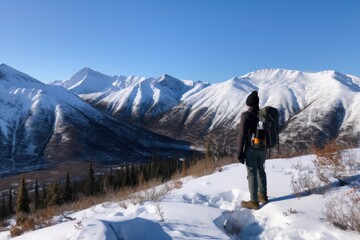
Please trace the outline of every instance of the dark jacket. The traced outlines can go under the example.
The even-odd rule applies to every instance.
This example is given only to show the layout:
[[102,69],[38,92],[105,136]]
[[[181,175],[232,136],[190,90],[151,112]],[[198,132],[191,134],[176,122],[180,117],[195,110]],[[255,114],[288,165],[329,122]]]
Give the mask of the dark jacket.
[[253,107],[249,107],[247,111],[246,111],[241,114],[240,125],[240,133],[239,150],[239,154],[244,153],[245,153],[245,148],[248,144],[249,147],[251,143],[251,135],[256,132],[256,131],[258,120],[257,114],[258,114],[259,109],[258,105]]

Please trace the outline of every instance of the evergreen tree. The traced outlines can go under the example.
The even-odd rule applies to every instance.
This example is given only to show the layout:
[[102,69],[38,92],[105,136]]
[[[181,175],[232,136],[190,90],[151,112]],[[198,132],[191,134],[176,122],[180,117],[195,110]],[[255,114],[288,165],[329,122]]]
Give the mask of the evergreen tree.
[[64,188],[62,194],[62,198],[63,202],[70,202],[72,199],[73,191],[71,186],[70,183],[69,171],[67,171],[67,174]]
[[117,169],[116,174],[115,187],[117,187],[119,189],[124,188],[122,187],[126,186],[126,168],[122,166],[121,166]]
[[130,175],[130,186],[136,186],[137,184],[137,179],[136,168],[134,163],[131,164]]
[[87,183],[87,194],[92,195],[96,194],[95,193],[95,181],[94,172],[92,164],[92,160],[90,163],[88,176]]
[[35,209],[39,209],[40,207],[40,203],[39,194],[38,181],[36,177],[35,183],[34,198],[34,207]]
[[127,186],[127,187],[131,185],[131,177],[130,168],[128,164],[129,163],[126,163],[125,168],[125,184],[123,185]]
[[61,205],[60,188],[58,183],[53,183],[51,184],[50,184],[47,195],[47,199],[46,200],[47,206]]
[[8,214],[12,214],[14,213],[13,208],[13,201],[12,190],[10,186],[9,193],[8,204],[7,208]]
[[77,198],[77,194],[78,190],[77,182],[78,181],[74,180],[72,186],[73,184],[72,191],[73,189],[73,193],[72,198],[74,202]]
[[3,219],[5,218],[7,214],[6,211],[6,205],[4,196],[2,196],[2,200],[0,213],[0,218]]
[[114,179],[112,169],[111,167],[109,173],[106,174],[104,181],[104,192],[106,192],[110,190],[113,190],[114,188]]
[[47,194],[45,181],[43,181],[42,190],[43,191],[42,194],[42,201],[45,202],[46,200]]
[[21,212],[26,213],[30,212],[30,210],[29,206],[30,202],[27,189],[26,186],[25,178],[26,177],[22,176],[20,183],[19,189],[18,196],[16,204],[16,212],[19,213]]

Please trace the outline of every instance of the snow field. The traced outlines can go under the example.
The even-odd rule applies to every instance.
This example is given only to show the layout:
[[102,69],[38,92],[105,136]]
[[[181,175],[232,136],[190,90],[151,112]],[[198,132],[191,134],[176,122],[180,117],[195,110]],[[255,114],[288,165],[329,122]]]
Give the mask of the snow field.
[[[359,179],[350,186],[336,187],[331,189],[323,195],[315,194],[299,198],[293,194],[290,186],[292,175],[298,171],[314,172],[313,155],[284,159],[266,160],[266,167],[270,202],[256,211],[240,208],[241,200],[249,200],[245,166],[241,164],[234,164],[223,167],[223,171],[195,179],[189,177],[182,179],[182,188],[174,189],[157,202],[147,201],[142,204],[132,204],[130,200],[126,200],[125,204],[117,202],[106,202],[78,212],[66,214],[77,220],[69,221],[61,217],[53,218],[59,224],[22,235],[14,239],[34,240],[43,239],[67,239],[71,240],[90,239],[106,239],[110,240],[127,239],[272,239],[359,239],[359,233],[339,229],[324,220],[323,209],[326,202],[331,200],[334,196],[343,195],[356,184],[360,184]],[[1,240],[9,239],[8,232],[2,232],[0,236]],[[351,151],[359,161],[360,149]],[[299,162],[303,165],[302,169],[294,168]],[[359,177],[360,169],[353,175]]]

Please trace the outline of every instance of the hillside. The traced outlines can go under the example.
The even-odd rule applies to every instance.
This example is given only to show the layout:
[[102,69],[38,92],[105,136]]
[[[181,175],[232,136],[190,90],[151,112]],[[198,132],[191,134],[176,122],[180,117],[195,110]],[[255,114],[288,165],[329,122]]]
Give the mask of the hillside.
[[[310,179],[315,179],[314,155],[303,156],[292,158],[268,160],[266,164],[270,202],[257,210],[248,210],[240,207],[240,202],[249,198],[245,166],[241,164],[226,165],[222,170],[209,175],[198,178],[189,177],[181,179],[182,185],[178,188],[171,188],[160,200],[136,202],[142,196],[150,195],[168,188],[172,184],[164,185],[135,194],[131,200],[106,202],[78,212],[69,212],[65,214],[75,220],[68,220],[62,216],[54,217],[56,225],[28,233],[14,239],[34,240],[51,239],[55,240],[72,239],[104,239],[111,240],[152,239],[156,240],[169,239],[296,239],[325,239],[329,240],[342,239],[358,239],[360,234],[349,230],[346,231],[332,225],[325,220],[323,213],[328,203],[341,196],[341,202],[348,201],[353,196],[360,196],[359,162],[360,154],[360,149],[355,149],[344,151],[345,160],[357,159],[352,172],[353,180],[347,186],[340,186],[336,179],[332,179],[333,183],[324,194],[304,195],[300,197],[294,196],[291,183],[293,177],[308,175]],[[0,232],[0,240],[9,240],[9,232]],[[336,205],[341,208],[347,205]]]

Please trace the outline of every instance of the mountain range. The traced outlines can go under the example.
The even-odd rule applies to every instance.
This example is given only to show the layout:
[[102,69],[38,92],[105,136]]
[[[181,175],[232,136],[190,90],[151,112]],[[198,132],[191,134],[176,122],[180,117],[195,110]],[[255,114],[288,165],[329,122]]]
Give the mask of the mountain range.
[[68,161],[91,160],[100,160],[104,162],[144,161],[153,158],[155,154],[164,156],[185,155],[193,152],[189,143],[171,139],[120,121],[98,110],[73,93],[60,86],[47,85],[2,63],[0,67],[0,160],[1,168],[0,175],[42,167],[50,167]]
[[238,127],[241,113],[246,110],[245,101],[250,92],[258,91],[260,99],[260,106],[272,106],[279,109],[281,130],[280,137],[280,151],[285,152],[303,151],[314,145],[320,145],[330,139],[335,139],[346,143],[359,144],[360,134],[360,78],[355,76],[334,71],[324,71],[313,73],[282,69],[265,69],[252,72],[226,81],[213,84],[199,81],[181,80],[166,74],[156,78],[149,78],[137,76],[109,76],[87,68],[81,70],[68,80],[45,84],[2,63],[0,67],[0,163],[6,170],[17,169],[45,159],[53,161],[64,161],[64,159],[84,159],[97,158],[106,161],[142,161],[149,158],[154,152],[161,153],[165,156],[183,155],[196,149],[201,150],[206,145],[218,152],[236,153],[238,140]]
[[321,145],[329,139],[336,139],[345,143],[358,144],[360,136],[360,113],[359,109],[360,99],[360,78],[332,70],[313,73],[282,69],[265,69],[256,71],[222,82],[213,84],[180,80],[165,74],[159,78],[105,76],[86,67],[69,80],[57,84],[62,86],[75,93],[101,111],[118,119],[175,139],[189,141],[197,147],[201,148],[208,144],[216,151],[237,152],[238,126],[241,113],[246,110],[245,100],[251,91],[258,91],[260,98],[260,106],[272,106],[278,108],[280,112],[280,123],[282,127],[280,135],[280,147],[288,152],[295,152],[302,151],[314,145]]

